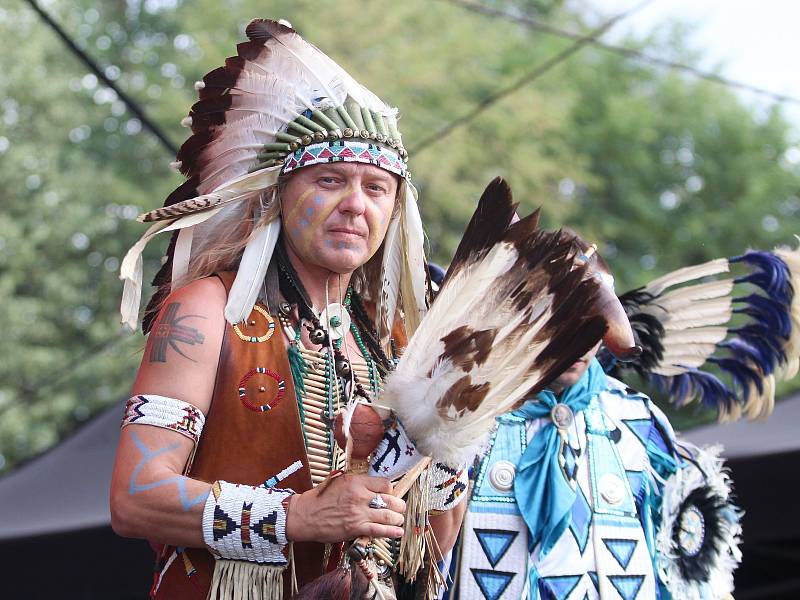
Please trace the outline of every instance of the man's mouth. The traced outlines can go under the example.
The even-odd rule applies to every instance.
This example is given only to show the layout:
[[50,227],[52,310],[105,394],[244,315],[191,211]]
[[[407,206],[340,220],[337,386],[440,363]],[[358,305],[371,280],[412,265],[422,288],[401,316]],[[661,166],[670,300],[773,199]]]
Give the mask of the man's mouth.
[[336,227],[328,230],[330,234],[343,237],[358,238],[365,238],[366,234],[359,230],[354,228],[342,227]]

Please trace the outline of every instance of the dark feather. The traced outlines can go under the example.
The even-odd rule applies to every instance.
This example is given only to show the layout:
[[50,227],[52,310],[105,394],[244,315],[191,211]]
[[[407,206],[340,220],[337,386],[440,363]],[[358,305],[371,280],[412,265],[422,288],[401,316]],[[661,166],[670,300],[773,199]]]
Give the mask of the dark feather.
[[[682,576],[686,581],[705,583],[709,581],[710,575],[715,562],[719,560],[719,550],[724,540],[722,520],[724,520],[723,511],[730,510],[728,502],[717,494],[709,486],[705,485],[696,489],[689,493],[682,503],[673,526],[672,536],[678,551],[675,558]],[[703,518],[703,538],[698,551],[689,555],[679,542],[680,526],[683,513],[693,507],[699,511]]]
[[758,294],[752,294],[745,297],[735,298],[734,302],[746,305],[733,311],[736,313],[748,315],[764,328],[785,339],[789,338],[791,334],[792,324],[788,306],[770,297]]
[[502,239],[514,216],[517,205],[512,202],[511,189],[503,179],[498,177],[489,184],[480,199],[477,207],[466,229],[448,269],[445,280],[468,263],[476,262],[487,253],[492,246]]
[[761,251],[751,251],[728,260],[732,263],[744,263],[754,268],[753,272],[748,275],[740,277],[735,280],[737,283],[746,282],[756,285],[762,289],[771,297],[785,304],[790,304],[793,296],[791,281],[791,274],[786,264],[778,256],[771,252]]

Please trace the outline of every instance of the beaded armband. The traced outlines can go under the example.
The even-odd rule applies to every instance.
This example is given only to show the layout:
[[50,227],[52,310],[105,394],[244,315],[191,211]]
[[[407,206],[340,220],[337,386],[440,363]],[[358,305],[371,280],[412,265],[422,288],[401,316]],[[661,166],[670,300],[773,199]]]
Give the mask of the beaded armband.
[[387,426],[384,435],[372,455],[369,474],[374,476],[387,478],[393,480],[403,475],[418,463],[422,457],[398,420],[394,419],[391,425]]
[[466,495],[469,483],[468,476],[468,469],[466,465],[454,467],[440,462],[433,462],[430,467],[428,477],[429,489],[429,510],[436,511],[448,511],[455,507]]
[[156,395],[138,395],[130,398],[126,404],[122,421],[121,428],[131,424],[141,424],[161,427],[175,431],[191,439],[197,445],[205,420],[203,413],[193,405],[177,399]]
[[215,481],[204,508],[202,523],[204,543],[217,558],[242,561],[284,568],[288,563],[286,528],[286,520],[289,498],[294,494],[293,490],[233,484],[223,481]]

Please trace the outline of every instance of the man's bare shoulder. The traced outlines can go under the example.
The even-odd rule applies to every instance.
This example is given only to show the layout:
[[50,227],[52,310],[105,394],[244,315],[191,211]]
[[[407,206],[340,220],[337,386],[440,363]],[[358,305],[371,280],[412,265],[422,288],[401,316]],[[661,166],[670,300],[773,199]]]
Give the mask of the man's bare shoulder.
[[[225,288],[218,278],[210,277],[194,281],[172,292],[164,302],[148,336],[141,365],[134,387],[134,394],[146,393],[163,395],[188,401],[203,410],[209,403],[225,329],[224,309],[227,296]],[[189,394],[190,389],[197,392]]]

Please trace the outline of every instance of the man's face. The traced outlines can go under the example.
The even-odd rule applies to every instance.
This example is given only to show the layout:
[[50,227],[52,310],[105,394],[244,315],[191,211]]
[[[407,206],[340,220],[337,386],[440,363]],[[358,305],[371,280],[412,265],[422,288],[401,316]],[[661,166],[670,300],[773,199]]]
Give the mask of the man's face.
[[384,239],[395,204],[399,182],[399,177],[385,170],[369,164],[339,162],[305,167],[292,174],[282,193],[282,217],[285,236],[291,251],[303,262],[341,274],[350,273],[367,262],[376,252]]
[[591,361],[598,352],[601,342],[598,342],[595,346],[573,364],[557,378],[553,382],[550,387],[559,392],[564,389],[577,383],[587,370]]

